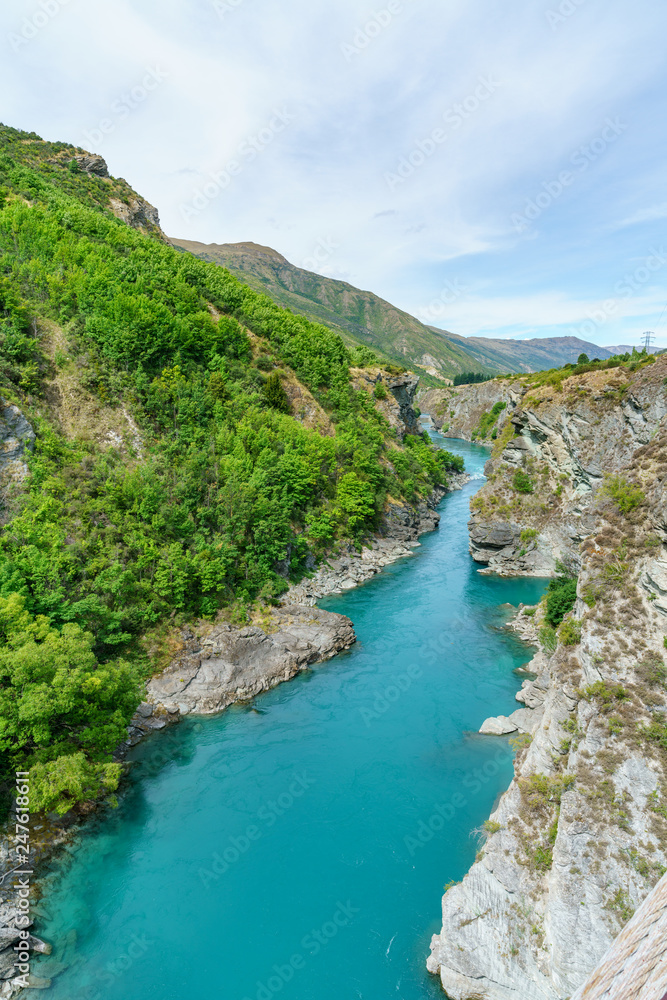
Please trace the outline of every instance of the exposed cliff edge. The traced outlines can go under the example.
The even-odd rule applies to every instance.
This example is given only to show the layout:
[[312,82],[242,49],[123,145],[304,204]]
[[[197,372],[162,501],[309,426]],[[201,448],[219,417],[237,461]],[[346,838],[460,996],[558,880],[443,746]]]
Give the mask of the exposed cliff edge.
[[443,931],[433,939],[428,969],[439,976],[451,1000],[564,1000],[574,994],[601,959],[621,929],[667,868],[667,707],[665,641],[667,630],[667,393],[667,359],[571,376],[555,384],[530,385],[530,378],[468,387],[447,399],[438,420],[449,418],[451,436],[473,431],[496,401],[507,403],[499,415],[489,481],[474,499],[470,550],[480,563],[505,573],[533,574],[551,569],[559,558],[578,577],[576,605],[556,634],[552,632],[531,665],[536,680],[527,682],[517,697],[535,710],[534,736],[520,739],[513,782],[486,826],[486,844],[469,873],[443,896]]
[[237,628],[225,623],[183,632],[183,649],[166,669],[147,684],[147,698],[170,713],[191,714],[211,714],[219,712],[234,702],[248,700],[278,684],[291,678],[311,664],[329,659],[356,641],[352,622],[346,617],[312,608],[290,606],[272,611],[261,628],[253,625]]

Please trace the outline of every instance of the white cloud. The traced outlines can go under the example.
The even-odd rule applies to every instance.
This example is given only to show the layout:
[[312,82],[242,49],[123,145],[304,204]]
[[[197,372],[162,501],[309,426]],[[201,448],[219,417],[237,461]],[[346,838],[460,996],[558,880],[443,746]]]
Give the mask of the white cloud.
[[667,202],[653,205],[644,209],[639,210],[632,215],[618,222],[614,228],[621,228],[634,225],[641,223],[655,221],[667,218]]

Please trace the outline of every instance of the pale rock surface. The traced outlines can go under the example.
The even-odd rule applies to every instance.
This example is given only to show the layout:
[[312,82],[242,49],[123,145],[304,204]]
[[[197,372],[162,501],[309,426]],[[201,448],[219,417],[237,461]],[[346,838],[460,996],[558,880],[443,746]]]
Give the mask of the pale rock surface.
[[[646,897],[667,866],[667,762],[658,745],[646,736],[647,726],[664,723],[667,712],[664,636],[667,630],[667,357],[634,373],[615,370],[589,373],[566,382],[561,392],[506,382],[470,387],[442,405],[439,419],[450,422],[448,434],[464,437],[498,398],[508,402],[506,417],[515,432],[487,471],[496,478],[481,490],[471,526],[471,553],[487,571],[530,576],[563,560],[579,578],[574,616],[581,624],[581,641],[536,655],[517,699],[527,705],[509,718],[533,738],[516,756],[514,781],[498,803],[481,855],[461,883],[448,889],[442,901],[442,931],[433,938],[428,966],[453,1000],[568,1000],[603,958],[629,916]],[[531,460],[536,493],[514,507],[517,515],[493,514],[493,506],[503,506],[498,479]],[[647,500],[635,511],[623,512],[598,489],[608,473],[618,473],[641,487]],[[540,624],[521,610],[517,622],[521,635],[535,642]],[[528,544],[516,540],[527,526],[538,528],[539,538]]]
[[266,630],[254,625],[239,628],[226,624],[217,624],[198,636],[188,631],[184,632],[184,652],[147,684],[147,696],[150,701],[170,713],[191,714],[213,714],[221,711],[232,703],[249,699],[292,677],[313,663],[327,660],[356,641],[352,622],[344,616],[302,606],[289,606],[274,610]]
[[507,735],[518,731],[518,726],[506,716],[499,716],[486,719],[480,728],[479,733],[487,735]]

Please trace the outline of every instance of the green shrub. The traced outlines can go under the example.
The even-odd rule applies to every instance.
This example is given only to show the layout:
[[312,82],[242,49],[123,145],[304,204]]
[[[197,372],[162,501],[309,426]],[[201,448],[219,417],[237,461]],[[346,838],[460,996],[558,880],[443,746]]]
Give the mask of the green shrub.
[[587,701],[599,700],[605,705],[610,706],[614,701],[618,701],[622,702],[628,700],[629,694],[623,686],[617,683],[601,680],[594,683],[578,693]]
[[551,580],[547,591],[545,621],[554,628],[558,627],[565,616],[574,608],[577,594],[577,578],[559,576]]
[[582,626],[581,622],[575,619],[568,619],[562,623],[558,631],[559,638],[563,645],[570,646],[577,645],[581,640],[581,636]]
[[288,413],[290,410],[290,404],[278,372],[273,371],[268,377],[264,387],[263,393],[264,399],[268,405],[282,413]]
[[539,630],[538,637],[541,644],[547,652],[554,652],[557,647],[557,632],[552,626],[544,624]]
[[537,529],[530,528],[526,528],[521,531],[521,542],[525,544],[536,539],[539,533],[538,533]]
[[534,485],[529,475],[523,469],[517,469],[514,474],[512,482],[515,490],[520,493],[527,494],[532,494],[534,491]]
[[616,505],[621,513],[626,514],[630,513],[643,503],[645,499],[645,495],[641,488],[631,483],[621,475],[608,476],[600,492],[611,499]]
[[623,730],[623,720],[618,716],[611,716],[608,721],[608,730],[610,735],[616,735],[620,734]]
[[383,400],[387,398],[387,391],[385,387],[382,382],[378,382],[375,386],[373,393],[375,400]]
[[476,428],[472,431],[471,436],[473,440],[480,438],[485,439],[491,430],[495,425],[501,412],[505,410],[508,405],[504,402],[499,401],[494,404],[490,411],[483,413]]

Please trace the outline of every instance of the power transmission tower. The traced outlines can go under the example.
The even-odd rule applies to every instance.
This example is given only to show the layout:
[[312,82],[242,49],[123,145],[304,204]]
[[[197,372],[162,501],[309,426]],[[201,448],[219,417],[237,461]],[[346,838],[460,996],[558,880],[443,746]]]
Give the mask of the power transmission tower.
[[655,334],[651,331],[647,331],[642,334],[642,346],[648,355],[651,353],[651,348],[652,344],[655,340]]

